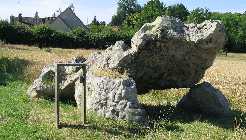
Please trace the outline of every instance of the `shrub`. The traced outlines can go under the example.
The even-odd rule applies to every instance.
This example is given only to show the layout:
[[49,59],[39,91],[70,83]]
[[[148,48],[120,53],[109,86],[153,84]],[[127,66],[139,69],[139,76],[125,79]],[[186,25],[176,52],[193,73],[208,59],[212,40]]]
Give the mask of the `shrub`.
[[82,28],[79,28],[75,29],[70,33],[67,34],[72,37],[73,42],[73,46],[77,48],[88,48],[89,46],[89,40],[88,31],[87,31]]
[[45,25],[41,25],[30,27],[22,25],[23,24],[12,25],[5,21],[0,21],[0,40],[7,43],[19,44],[36,45],[41,48],[45,47],[49,47],[72,48],[99,48],[103,49],[119,40],[124,40],[129,43],[133,34],[133,30],[127,27],[121,29],[110,26],[100,25],[91,25],[90,30],[86,30],[82,28],[75,29],[68,33],[58,32],[49,28],[49,27]]
[[23,44],[32,45],[34,42],[34,36],[31,30],[28,26],[22,25],[16,25],[14,26],[13,26],[15,31],[15,35],[13,32],[14,36],[13,37],[13,42],[11,43],[19,44]]
[[52,47],[68,48],[73,48],[74,46],[74,40],[72,36],[71,36],[67,33],[57,32],[53,32],[52,37],[52,39],[49,45]]
[[14,27],[10,25],[7,21],[0,21],[0,38],[2,41],[7,43],[8,42],[12,42],[13,40],[13,35],[15,32],[15,31]]
[[34,41],[37,46],[38,44],[38,47],[43,48],[41,47],[46,47],[54,45],[54,38],[56,35],[55,36],[55,31],[50,29],[48,26],[44,25],[40,25],[38,26],[34,26],[32,29],[32,30],[34,37]]
[[33,42],[33,35],[30,28],[24,25],[19,24],[15,25],[12,25],[5,21],[0,21],[0,40],[1,40],[7,43],[20,44],[26,44],[31,45]]
[[94,25],[92,26],[91,26],[89,34],[89,46],[92,46],[98,48],[105,48],[110,45],[114,44],[116,41],[123,40],[127,42],[129,42],[132,37],[133,34],[126,30],[124,30],[110,26],[104,26],[100,25],[96,26]]

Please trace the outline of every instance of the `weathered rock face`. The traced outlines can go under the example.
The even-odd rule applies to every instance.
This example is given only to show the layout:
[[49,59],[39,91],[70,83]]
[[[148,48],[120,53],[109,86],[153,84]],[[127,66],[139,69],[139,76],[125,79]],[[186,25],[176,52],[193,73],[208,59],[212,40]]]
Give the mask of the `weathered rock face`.
[[[129,77],[125,77],[115,78],[95,75],[89,74],[87,79],[87,107],[91,110],[96,111],[99,115],[104,116],[108,118],[121,119],[138,122],[144,120],[144,111],[140,106],[138,102],[137,95],[137,91],[135,82],[130,78]],[[81,104],[81,93],[83,93],[83,84],[76,82],[75,94],[75,98],[78,105],[79,107]]]
[[[42,70],[41,74],[40,75],[33,83],[29,88],[27,92],[28,96],[32,98],[47,97],[47,98],[52,97],[54,97],[55,91],[55,82],[54,84],[55,78],[55,73],[56,69],[55,64],[50,64],[52,65],[45,66]],[[72,77],[79,69],[78,69],[74,67],[60,67],[59,72],[60,70],[60,74],[58,77],[60,78],[61,84],[60,82],[61,92],[61,98],[74,98],[74,92],[75,80],[79,78],[78,77],[76,74],[76,78]],[[69,63],[81,63],[85,61],[85,58],[81,57],[79,57],[72,59]],[[69,82],[67,81],[71,79],[74,78],[73,81]]]
[[225,42],[224,26],[218,21],[206,21],[201,24],[184,24],[175,18],[167,17],[158,17],[155,22],[146,24],[136,33],[132,39],[131,46],[127,46],[122,42],[118,42],[113,46],[109,48],[104,52],[94,55],[92,58],[96,59],[90,62],[96,62],[92,65],[100,69],[116,69],[122,71],[126,71],[136,82],[138,90],[149,89],[158,89],[186,87],[190,87],[194,85],[203,77],[205,70],[211,66],[216,56],[216,51],[221,48],[222,48]]
[[202,113],[208,115],[219,115],[219,116],[228,114],[230,109],[229,107],[229,103],[225,96],[217,89],[216,89],[210,84],[206,82],[204,82],[190,89],[189,93],[183,97],[179,103],[178,103],[177,107],[183,109],[187,111],[194,112]]
[[53,65],[48,65],[43,68],[41,73],[39,77],[33,83],[28,89],[27,93],[29,97],[34,98],[45,97],[54,96],[54,84],[55,70],[55,66]]

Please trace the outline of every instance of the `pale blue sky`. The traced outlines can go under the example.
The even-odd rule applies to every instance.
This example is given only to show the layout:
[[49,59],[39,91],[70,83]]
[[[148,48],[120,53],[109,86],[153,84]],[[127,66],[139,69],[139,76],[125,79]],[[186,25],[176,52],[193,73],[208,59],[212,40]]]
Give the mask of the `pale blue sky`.
[[[115,14],[117,6],[117,0],[0,0],[0,19],[9,19],[9,15],[13,15],[17,16],[19,12],[26,16],[34,16],[35,11],[39,11],[39,16],[42,17],[51,16],[54,12],[60,8],[63,10],[72,3],[74,4],[75,8],[75,12],[77,15],[85,24],[90,23],[94,16],[97,16],[98,19],[108,22],[110,21],[113,14]],[[170,5],[178,3],[182,3],[190,10],[191,10],[197,7],[206,7],[212,11],[229,12],[242,12],[246,11],[246,0],[160,0],[167,5]],[[149,0],[137,0],[142,5]]]

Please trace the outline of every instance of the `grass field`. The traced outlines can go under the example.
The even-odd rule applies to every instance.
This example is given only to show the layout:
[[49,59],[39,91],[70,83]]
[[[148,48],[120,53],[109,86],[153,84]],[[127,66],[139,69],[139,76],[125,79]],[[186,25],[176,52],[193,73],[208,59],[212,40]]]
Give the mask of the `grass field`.
[[159,90],[151,91],[147,94],[138,97],[141,102],[148,112],[147,116],[153,121],[147,121],[148,125],[129,124],[125,121],[117,121],[100,117],[91,112],[88,115],[88,120],[89,126],[85,128],[78,126],[79,122],[79,113],[77,109],[74,105],[67,103],[62,103],[62,121],[67,126],[57,130],[54,124],[55,121],[53,109],[54,105],[53,101],[40,99],[35,101],[30,101],[26,95],[26,91],[32,80],[37,77],[42,67],[47,64],[54,62],[68,60],[75,56],[86,56],[97,50],[86,50],[40,49],[33,47],[13,45],[2,45],[0,48],[0,73],[7,72],[7,73],[0,75],[0,82],[3,84],[0,87],[0,139],[80,139],[171,139],[186,139],[201,140],[222,139],[246,139],[246,54],[228,54],[228,56],[219,56],[212,67],[207,71],[203,80],[208,81],[223,92],[230,102],[232,110],[232,115],[227,117],[222,118],[208,117],[197,114],[191,114],[176,110],[175,106],[180,99],[189,89],[181,89]]

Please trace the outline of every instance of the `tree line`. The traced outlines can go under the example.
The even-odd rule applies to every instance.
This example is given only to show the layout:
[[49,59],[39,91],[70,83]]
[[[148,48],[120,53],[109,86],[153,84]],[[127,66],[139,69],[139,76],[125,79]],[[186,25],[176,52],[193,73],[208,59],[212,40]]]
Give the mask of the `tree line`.
[[63,33],[52,30],[45,25],[35,26],[31,27],[20,24],[12,25],[5,21],[0,21],[0,40],[7,43],[21,44],[36,45],[40,47],[50,47],[73,48],[105,48],[113,44],[118,40],[123,40],[129,43],[134,33],[140,29],[144,23],[152,22],[159,16],[172,16],[178,18],[185,23],[200,23],[206,20],[221,20],[225,27],[227,35],[227,42],[224,48],[227,51],[246,51],[246,13],[232,13],[228,12],[226,13],[212,12],[205,8],[197,8],[191,11],[188,10],[182,3],[169,6],[167,6],[159,0],[151,0],[142,6],[136,2],[138,0],[119,0],[116,14],[112,16],[111,23],[107,24],[103,21],[98,21],[95,16],[92,23],[88,25],[89,30],[87,30],[80,28],[75,29],[67,33]]
[[112,18],[111,25],[115,26],[119,26],[123,28],[128,28],[132,30],[136,31],[145,23],[152,22],[159,16],[163,16],[163,15],[175,17],[186,23],[200,23],[206,20],[221,20],[225,27],[227,35],[227,42],[224,49],[227,51],[246,51],[246,13],[233,13],[229,12],[225,13],[213,12],[210,11],[206,8],[197,8],[191,11],[188,10],[182,3],[169,6],[167,6],[159,0],[151,0],[149,1],[141,7],[137,2],[137,0],[119,0],[118,4],[117,13]]

